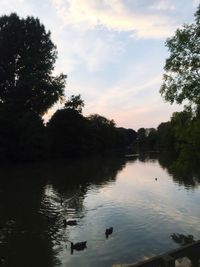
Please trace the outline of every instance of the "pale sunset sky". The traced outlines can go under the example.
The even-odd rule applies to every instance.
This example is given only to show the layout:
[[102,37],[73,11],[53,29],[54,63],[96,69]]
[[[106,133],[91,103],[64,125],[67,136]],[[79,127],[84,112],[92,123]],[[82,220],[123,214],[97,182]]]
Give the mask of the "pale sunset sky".
[[184,24],[193,22],[194,14],[200,1],[194,0],[1,0],[0,9],[0,15],[9,14],[14,11],[21,17],[31,16],[38,17],[47,30],[51,30],[51,37],[58,50],[58,57],[54,73],[62,72],[68,75],[66,87],[66,95],[81,94],[85,104],[83,114],[86,116],[93,113],[97,113],[115,121],[118,127],[132,128],[136,130],[141,127],[149,128],[156,127],[162,122],[169,120],[173,112],[181,110],[181,107],[164,102],[159,93],[159,89],[162,83],[163,68],[168,52],[165,42],[166,38],[172,36],[177,28]]

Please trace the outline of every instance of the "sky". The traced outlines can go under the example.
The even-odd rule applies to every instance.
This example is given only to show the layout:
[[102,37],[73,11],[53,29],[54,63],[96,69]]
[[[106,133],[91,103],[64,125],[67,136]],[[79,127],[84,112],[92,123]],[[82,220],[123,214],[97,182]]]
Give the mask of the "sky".
[[[47,30],[51,30],[51,38],[58,50],[58,57],[55,68],[55,74],[64,73],[68,75],[66,86],[66,96],[81,94],[86,106],[83,111],[84,116],[97,113],[109,119],[113,119],[118,127],[137,129],[142,127],[147,128],[156,127],[162,122],[168,121],[174,111],[180,111],[182,107],[166,103],[159,94],[159,90],[162,83],[163,68],[169,51],[165,45],[166,38],[174,35],[176,29],[186,23],[192,23],[197,6],[200,4],[200,0],[1,0],[0,15],[9,14],[14,11],[21,17],[31,16],[38,17]],[[47,119],[54,113],[58,104],[45,115]]]

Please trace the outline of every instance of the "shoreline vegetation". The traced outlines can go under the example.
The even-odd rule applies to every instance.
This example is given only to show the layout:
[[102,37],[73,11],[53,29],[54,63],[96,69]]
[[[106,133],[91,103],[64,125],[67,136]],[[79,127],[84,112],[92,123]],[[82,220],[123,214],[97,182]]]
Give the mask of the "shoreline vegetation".
[[[134,153],[141,151],[156,151],[169,153],[173,152],[175,160],[174,168],[189,169],[199,165],[200,157],[200,78],[199,73],[200,65],[198,41],[200,39],[200,5],[195,14],[195,22],[190,25],[185,25],[176,31],[175,35],[166,41],[170,54],[164,66],[165,74],[163,75],[164,81],[159,92],[167,102],[182,104],[185,100],[187,104],[182,112],[175,112],[169,122],[163,122],[156,128],[141,128],[137,131],[116,126],[114,121],[98,114],[93,114],[87,117],[83,116],[82,111],[84,103],[80,95],[65,96],[64,90],[67,76],[62,73],[57,76],[52,75],[57,57],[56,47],[51,40],[51,35],[40,22],[39,19],[33,17],[21,18],[14,13],[0,17],[0,158],[1,162],[19,162],[96,155],[102,155],[113,153],[122,155]],[[63,107],[56,111],[45,125],[43,117],[55,103],[61,103]]]

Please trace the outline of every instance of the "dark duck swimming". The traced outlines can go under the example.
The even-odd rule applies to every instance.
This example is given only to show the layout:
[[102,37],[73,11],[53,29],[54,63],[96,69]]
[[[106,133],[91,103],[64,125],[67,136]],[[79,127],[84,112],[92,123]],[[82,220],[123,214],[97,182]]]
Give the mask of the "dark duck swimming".
[[109,227],[111,228],[107,228],[105,232],[106,238],[109,238],[107,237],[113,233],[113,227]]
[[87,241],[82,241],[84,242],[79,242],[75,243],[71,242],[71,253],[72,255],[74,250],[80,251],[85,249],[86,247],[87,249]]

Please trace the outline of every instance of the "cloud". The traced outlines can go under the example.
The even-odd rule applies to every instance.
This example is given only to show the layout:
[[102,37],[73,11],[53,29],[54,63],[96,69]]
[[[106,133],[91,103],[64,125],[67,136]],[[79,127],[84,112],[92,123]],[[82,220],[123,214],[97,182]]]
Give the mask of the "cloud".
[[200,4],[200,1],[198,0],[192,0],[193,6],[196,7]]
[[[138,128],[143,127],[141,126],[149,127],[153,125],[157,126],[158,122],[160,122],[160,116],[158,116],[158,109],[156,108],[158,105],[158,97],[157,90],[152,88],[159,88],[161,78],[158,76],[146,81],[141,81],[140,84],[133,86],[128,87],[126,83],[123,84],[123,80],[122,82],[116,86],[109,88],[104,92],[99,88],[92,94],[96,94],[91,101],[87,101],[84,113],[88,115],[91,113],[97,113],[107,117],[110,119],[114,119],[118,126]],[[152,101],[153,97],[156,100]],[[162,119],[163,119],[163,114],[161,115]],[[149,120],[149,115],[151,117]]]
[[[119,106],[120,107],[120,111],[126,111],[134,107],[139,107],[142,101],[143,105],[147,100],[148,103],[150,95],[154,95],[156,91],[151,89],[154,88],[159,87],[160,81],[160,76],[159,76],[146,81],[142,81],[137,85],[127,86],[125,82],[124,85],[122,80],[118,85],[106,90],[104,93],[100,90],[98,91],[99,95],[95,104],[93,108],[94,108],[99,112],[114,112],[115,110],[119,110]],[[132,101],[129,100],[132,99]]]
[[[183,108],[176,105],[172,106],[168,104],[163,102],[158,92],[161,82],[161,77],[163,77],[159,74],[148,79],[135,82],[133,77],[127,77],[127,81],[122,79],[117,85],[106,89],[100,87],[103,85],[97,84],[96,88],[91,88],[86,86],[86,89],[80,85],[81,91],[86,92],[87,90],[87,94],[93,97],[86,99],[86,105],[84,111],[84,115],[86,116],[92,113],[97,113],[102,115],[110,119],[114,119],[118,127],[123,127],[136,129],[143,127],[147,128],[156,127],[162,122],[169,120],[173,112],[177,111]],[[83,94],[83,100],[84,98],[84,92]],[[132,86],[130,85],[132,82]]]
[[117,61],[117,59],[123,51],[124,49],[124,44],[119,41],[115,40],[111,36],[106,38],[106,40],[101,38],[96,38],[93,43],[89,45],[89,50],[88,48],[87,53],[84,54],[83,58],[87,64],[88,68],[90,72],[101,70],[105,64],[109,62],[113,62]]
[[76,39],[73,47],[73,56],[79,57],[79,61],[84,63],[87,68],[90,72],[100,71],[107,63],[116,61],[119,56],[123,51],[124,44],[123,44],[119,41],[115,40],[112,36],[108,35],[104,35],[104,38],[100,37],[92,37],[87,39],[85,36],[80,38]]
[[166,11],[170,11],[175,10],[175,6],[169,1],[165,0],[161,0],[159,1],[156,3],[155,3],[148,8],[151,10]]
[[[4,14],[8,15],[9,13],[18,12],[18,10],[23,10],[24,6],[26,6],[26,4],[25,0],[11,0],[7,1],[5,0],[1,0],[0,11],[1,15],[6,15]],[[22,13],[23,16],[24,14],[24,12],[20,12]]]
[[[111,0],[107,1],[99,0],[51,0],[58,14],[63,18],[64,22],[68,25],[75,25],[82,28],[87,27],[91,29],[102,26],[108,30],[120,32],[129,32],[138,38],[164,38],[170,35],[174,31],[174,26],[170,17],[170,16],[163,14],[162,15],[158,12],[154,13],[150,12],[144,12],[135,6],[131,7],[125,1],[121,0]],[[155,8],[169,11],[172,10],[173,5],[168,5],[164,4],[164,1],[159,1],[156,5],[151,5]]]
[[15,0],[17,1],[13,0],[9,0],[11,1],[2,1],[1,6],[2,11],[4,7],[5,10],[9,9],[10,6],[14,7],[14,8],[18,6],[18,5],[22,5],[24,2],[24,0]]
[[[111,63],[116,63],[121,55],[122,55],[126,45],[126,43],[119,40],[111,34],[103,34],[102,36],[97,34],[88,34],[86,39],[86,35],[77,30],[78,31],[71,32],[67,29],[63,29],[59,34],[57,32],[57,45],[59,54],[63,56],[58,58],[56,71],[58,72],[63,71],[63,66],[65,66],[65,70],[68,74],[78,69],[83,68],[82,72],[83,71],[88,71],[92,73],[104,70],[105,67]],[[63,40],[61,36],[64,36]]]

